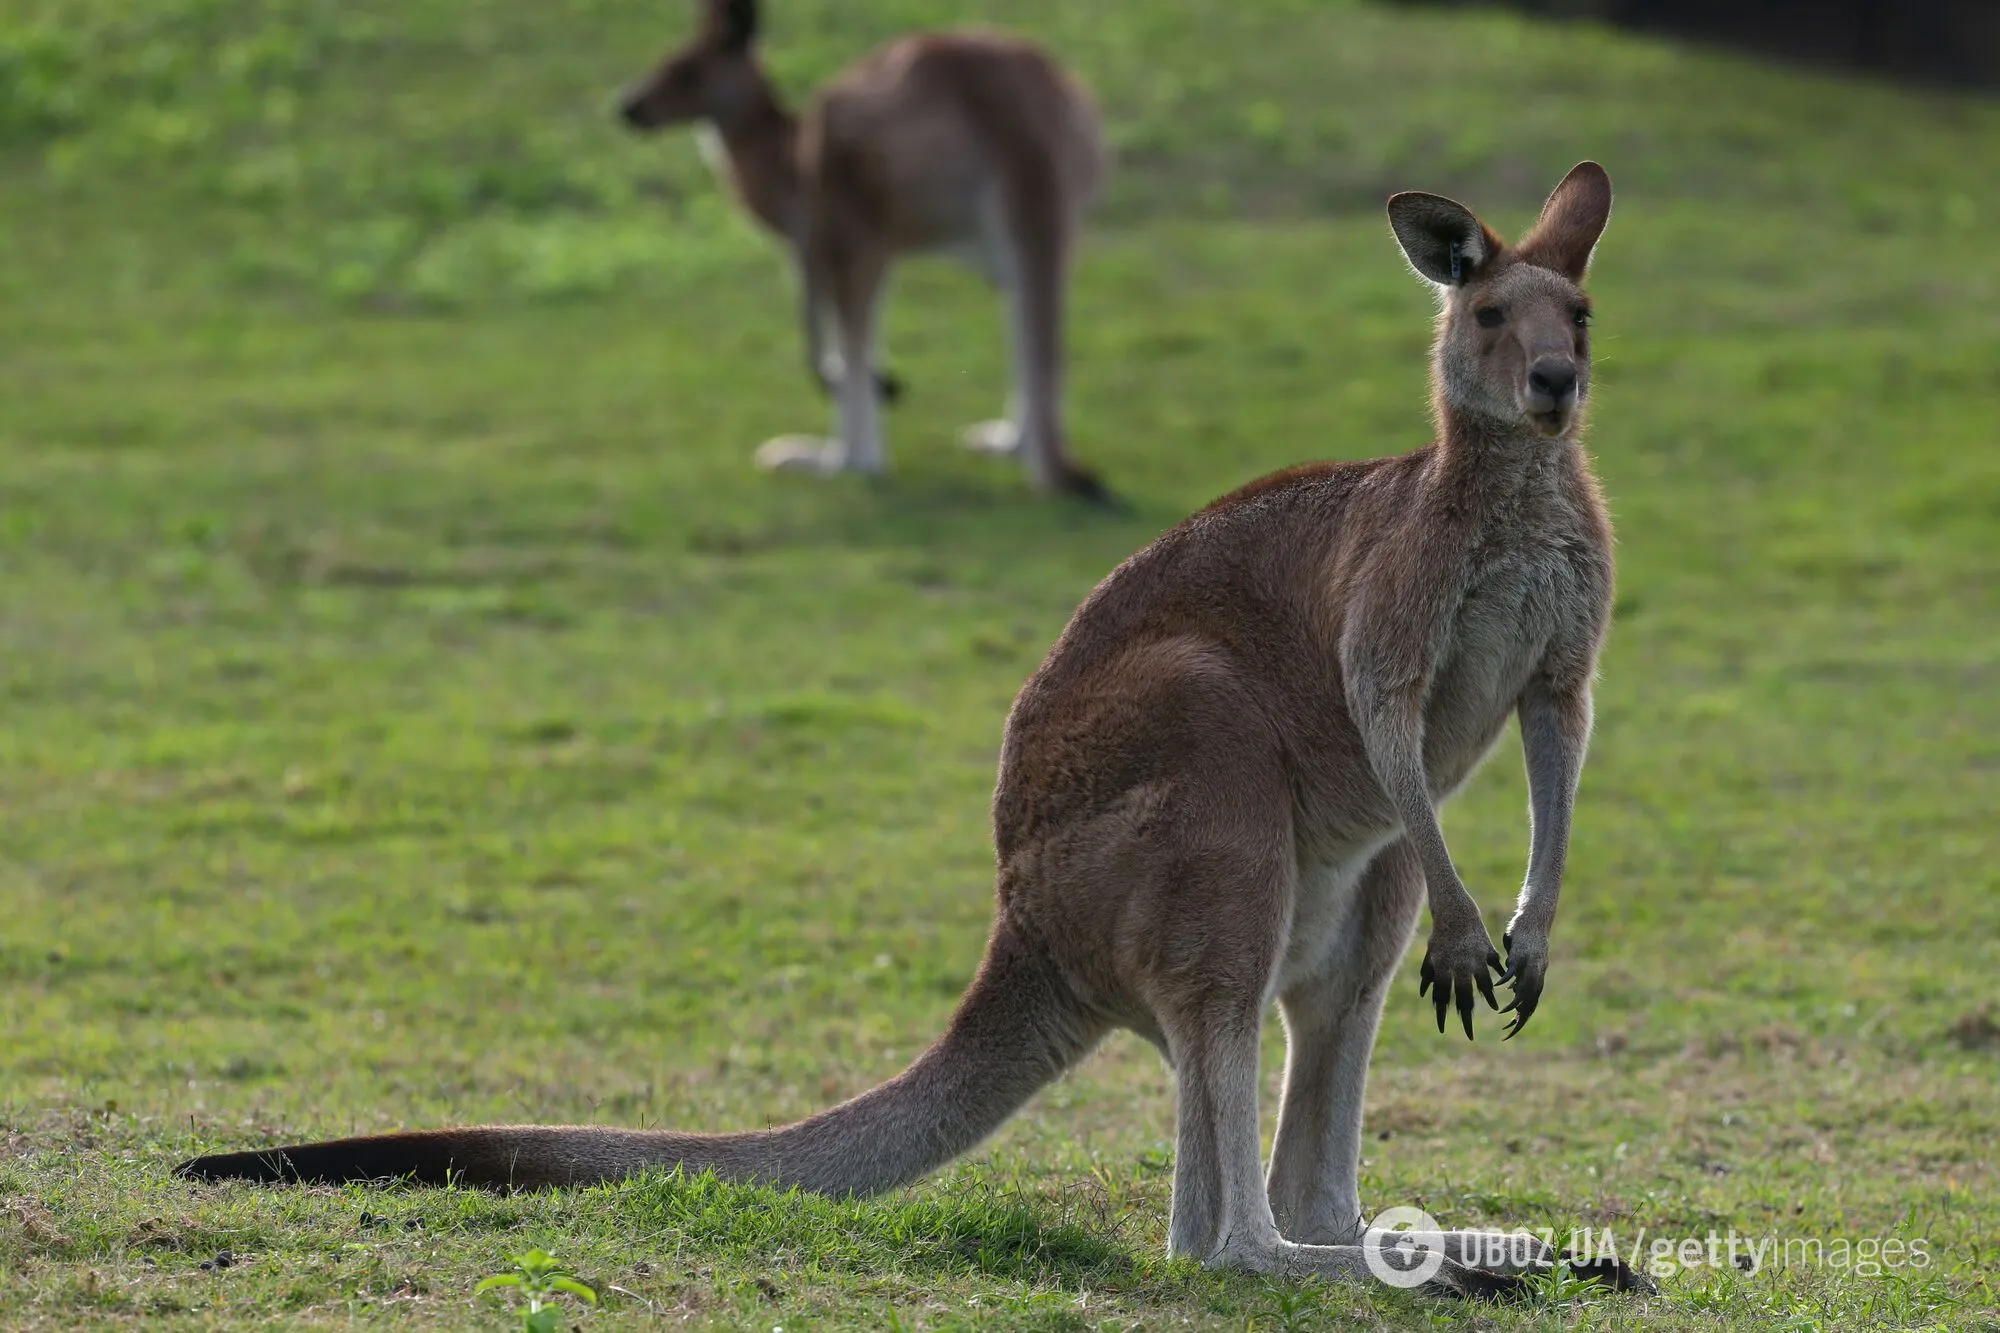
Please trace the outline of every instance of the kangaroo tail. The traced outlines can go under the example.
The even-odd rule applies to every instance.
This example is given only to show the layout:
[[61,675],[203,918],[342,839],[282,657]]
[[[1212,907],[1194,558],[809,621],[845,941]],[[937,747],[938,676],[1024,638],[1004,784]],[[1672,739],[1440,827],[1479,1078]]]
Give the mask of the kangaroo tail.
[[390,1178],[484,1186],[573,1186],[617,1179],[654,1167],[712,1170],[723,1178],[838,1195],[875,1193],[918,1179],[976,1146],[1040,1089],[1080,1059],[1104,1032],[1104,1024],[1088,1014],[1044,951],[1032,946],[1003,917],[988,945],[986,957],[942,1037],[899,1075],[851,1100],[792,1125],[745,1133],[691,1134],[581,1126],[500,1126],[406,1132],[199,1157],[178,1165],[175,1173],[187,1178],[322,1183]]

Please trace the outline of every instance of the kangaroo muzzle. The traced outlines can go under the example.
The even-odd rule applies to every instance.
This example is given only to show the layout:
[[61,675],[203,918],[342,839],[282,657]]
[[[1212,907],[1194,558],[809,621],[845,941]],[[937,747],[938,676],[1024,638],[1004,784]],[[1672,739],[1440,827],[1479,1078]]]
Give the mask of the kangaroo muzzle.
[[1546,434],[1558,434],[1565,429],[1577,403],[1580,372],[1575,362],[1567,359],[1538,359],[1530,368],[1521,394],[1522,406]]
[[658,127],[658,122],[648,107],[646,95],[642,92],[631,95],[623,100],[618,109],[618,116],[628,128],[640,132],[650,131]]

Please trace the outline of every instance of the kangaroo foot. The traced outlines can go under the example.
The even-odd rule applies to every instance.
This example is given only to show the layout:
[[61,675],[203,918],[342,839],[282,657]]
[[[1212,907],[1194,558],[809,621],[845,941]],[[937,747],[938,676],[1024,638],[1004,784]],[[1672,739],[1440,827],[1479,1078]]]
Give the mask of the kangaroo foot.
[[1020,431],[1016,423],[1005,418],[976,423],[965,428],[960,437],[962,445],[968,450],[998,457],[1012,457],[1018,454],[1020,447]]
[[767,471],[808,473],[816,475],[831,475],[848,471],[880,471],[879,467],[858,466],[840,440],[797,434],[777,437],[766,442],[757,449],[755,459],[758,466]]

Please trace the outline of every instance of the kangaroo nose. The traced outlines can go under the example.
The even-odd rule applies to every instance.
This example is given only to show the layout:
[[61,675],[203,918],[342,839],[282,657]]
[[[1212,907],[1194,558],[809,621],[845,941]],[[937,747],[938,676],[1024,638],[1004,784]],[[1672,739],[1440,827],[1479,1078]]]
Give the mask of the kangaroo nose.
[[1573,363],[1552,361],[1539,361],[1532,367],[1528,376],[1529,388],[1538,395],[1544,395],[1555,403],[1560,403],[1573,395],[1577,381],[1577,370]]
[[629,98],[622,103],[619,110],[620,117],[630,128],[645,128],[644,112],[639,98]]

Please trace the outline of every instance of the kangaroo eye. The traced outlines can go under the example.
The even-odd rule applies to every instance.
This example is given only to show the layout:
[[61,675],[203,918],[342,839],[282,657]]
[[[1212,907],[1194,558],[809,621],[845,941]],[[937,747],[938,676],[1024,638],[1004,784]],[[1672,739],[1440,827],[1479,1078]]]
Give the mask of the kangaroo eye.
[[1587,328],[1592,322],[1592,313],[1589,309],[1578,308],[1574,314],[1574,322],[1576,326]]
[[1496,328],[1505,323],[1505,314],[1500,308],[1488,306],[1476,310],[1475,317],[1480,326],[1486,328]]

